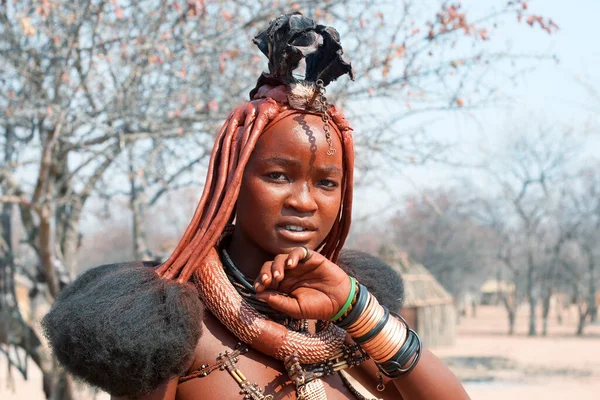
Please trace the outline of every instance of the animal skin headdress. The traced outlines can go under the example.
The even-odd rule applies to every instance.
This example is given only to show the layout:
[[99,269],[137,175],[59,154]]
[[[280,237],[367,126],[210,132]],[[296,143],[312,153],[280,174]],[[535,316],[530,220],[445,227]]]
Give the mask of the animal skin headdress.
[[316,24],[313,20],[297,13],[283,15],[270,22],[270,26],[255,37],[254,42],[269,59],[269,72],[261,74],[256,86],[250,93],[251,101],[234,109],[218,134],[211,156],[204,191],[192,219],[178,245],[169,258],[157,271],[166,278],[186,281],[202,266],[205,259],[223,233],[226,225],[234,221],[236,203],[244,170],[259,137],[266,129],[282,119],[300,113],[321,114],[331,121],[331,127],[342,143],[344,170],[344,181],[342,185],[342,202],[337,219],[327,237],[317,250],[335,262],[349,231],[352,201],[353,163],[354,159],[351,129],[342,113],[333,106],[326,103],[323,87],[344,74],[348,74],[354,79],[351,65],[342,58],[343,52],[338,32],[331,27]]
[[272,21],[267,29],[259,33],[253,41],[268,59],[269,72],[262,74],[259,78],[256,86],[250,93],[250,99],[254,99],[260,88],[266,85],[273,87],[283,84],[288,85],[292,93],[294,89],[307,91],[311,87],[314,91],[315,85],[320,80],[324,87],[344,74],[349,74],[354,81],[354,73],[350,63],[343,58],[343,50],[338,32],[334,28],[321,25],[299,13],[283,15]]

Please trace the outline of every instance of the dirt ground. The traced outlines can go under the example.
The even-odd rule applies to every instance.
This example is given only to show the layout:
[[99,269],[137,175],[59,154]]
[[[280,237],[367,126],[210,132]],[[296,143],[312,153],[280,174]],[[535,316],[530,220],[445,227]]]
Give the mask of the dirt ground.
[[[500,307],[481,306],[476,311],[476,317],[469,316],[462,319],[458,327],[456,345],[451,348],[434,349],[435,353],[444,360],[463,382],[472,399],[498,400],[513,399],[537,399],[552,400],[563,399],[596,400],[600,399],[600,323],[586,327],[583,337],[575,337],[577,316],[575,307],[563,314],[563,324],[559,325],[554,314],[550,315],[547,337],[528,337],[528,313],[527,306],[520,308],[517,319],[515,336],[507,337],[507,318],[504,309]],[[541,332],[541,319],[538,323],[538,331]]]
[[[516,324],[516,334],[511,337],[506,336],[507,320],[504,310],[500,307],[478,307],[475,318],[470,315],[462,319],[458,327],[457,344],[451,348],[433,349],[436,354],[444,360],[463,382],[472,399],[491,400],[529,400],[533,399],[556,400],[561,399],[600,400],[600,324],[588,326],[583,337],[575,337],[576,309],[564,314],[563,325],[558,325],[555,316],[551,315],[548,336],[531,338],[526,335],[528,323],[526,306],[520,309]],[[0,399],[5,400],[43,400],[40,373],[31,366],[29,381],[25,381],[14,371],[10,379],[7,375],[6,360],[0,355]],[[107,400],[108,396],[87,391],[80,394],[77,399],[88,399]],[[541,332],[541,320],[538,325]]]

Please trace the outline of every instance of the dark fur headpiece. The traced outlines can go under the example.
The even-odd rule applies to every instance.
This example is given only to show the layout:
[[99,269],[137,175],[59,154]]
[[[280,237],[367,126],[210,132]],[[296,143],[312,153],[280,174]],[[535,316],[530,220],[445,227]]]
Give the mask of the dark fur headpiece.
[[271,22],[268,28],[257,35],[253,41],[269,59],[269,73],[263,73],[258,80],[256,87],[250,93],[251,100],[262,85],[276,86],[283,84],[290,86],[300,83],[308,83],[311,87],[318,79],[322,80],[325,86],[342,75],[347,74],[354,80],[354,73],[350,63],[343,59],[343,51],[338,33],[334,28],[316,24],[316,22],[297,12],[295,13],[282,15]]

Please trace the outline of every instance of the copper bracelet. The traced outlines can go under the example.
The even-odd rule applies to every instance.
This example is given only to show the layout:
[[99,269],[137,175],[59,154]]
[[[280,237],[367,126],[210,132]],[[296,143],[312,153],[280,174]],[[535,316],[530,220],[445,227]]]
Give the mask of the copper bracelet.
[[371,349],[366,349],[367,353],[376,361],[380,361],[383,354],[386,354],[389,350],[389,348],[395,346],[398,342],[402,342],[397,337],[400,332],[400,328],[399,324],[395,323],[394,324],[392,319],[389,323],[389,328],[382,332],[377,339],[376,343],[374,342],[370,348]]
[[374,304],[374,310],[371,316],[360,329],[357,330],[350,333],[352,337],[359,337],[363,336],[373,329],[382,318],[386,311],[378,304]]
[[400,328],[400,333],[396,334],[400,336],[394,345],[390,347],[385,351],[382,351],[382,356],[378,357],[380,361],[378,362],[384,362],[390,359],[395,355],[405,342],[407,338],[406,334],[408,331],[407,329],[403,329],[404,327],[400,321],[396,320],[396,322]]

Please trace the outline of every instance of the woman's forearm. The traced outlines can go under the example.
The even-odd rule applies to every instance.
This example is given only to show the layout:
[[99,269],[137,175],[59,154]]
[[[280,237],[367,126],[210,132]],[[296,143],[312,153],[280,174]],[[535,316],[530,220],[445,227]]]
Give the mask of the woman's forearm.
[[409,374],[393,380],[393,382],[402,396],[404,400],[466,400],[470,399],[457,377],[452,373],[448,367],[429,350],[424,348],[419,361],[415,367]]

